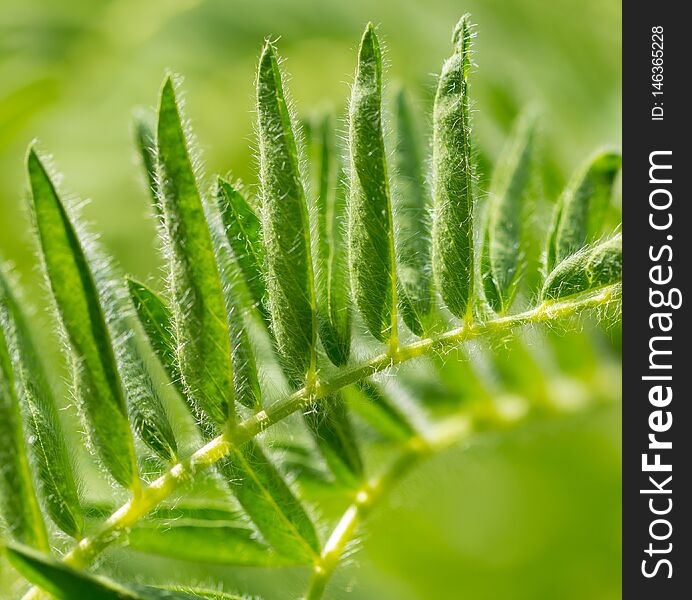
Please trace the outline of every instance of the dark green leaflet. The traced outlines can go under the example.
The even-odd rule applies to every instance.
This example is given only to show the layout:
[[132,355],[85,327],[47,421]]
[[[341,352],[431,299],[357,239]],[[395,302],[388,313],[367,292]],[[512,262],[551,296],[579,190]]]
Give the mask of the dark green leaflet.
[[550,300],[564,298],[579,293],[621,281],[622,277],[622,238],[620,233],[611,238],[594,246],[586,247],[561,262],[547,277],[542,292],[542,298]]
[[[123,320],[121,324],[119,349],[117,350],[119,366],[127,399],[132,427],[142,441],[162,459],[167,462],[176,462],[177,443],[157,386],[152,379],[145,361],[141,342],[138,338],[139,330],[134,323]],[[128,325],[133,326],[133,332],[129,336],[124,327]]]
[[74,228],[39,158],[33,150],[29,152],[27,165],[33,201],[33,213],[37,228],[45,269],[62,323],[78,362],[78,381],[81,403],[88,417],[93,441],[104,463],[115,480],[124,486],[135,488],[139,485],[133,439],[129,426],[125,397],[118,372],[113,344],[92,272]]
[[0,322],[0,503],[1,513],[10,535],[17,540],[37,548],[45,550],[49,548],[47,536],[39,505],[33,487],[29,463],[26,453],[16,382],[4,327]]
[[143,284],[129,278],[127,281],[131,299],[133,303],[139,320],[146,334],[155,353],[169,377],[181,395],[184,395],[180,374],[175,355],[175,342],[172,330],[172,314],[161,298],[152,290]]
[[25,546],[13,545],[7,547],[6,552],[11,563],[25,578],[49,593],[58,600],[74,600],[78,599],[101,600],[191,600],[195,598],[209,598],[209,596],[199,596],[191,592],[175,591],[135,584],[123,585],[102,577],[98,577],[72,568],[44,554],[39,553]]
[[218,206],[210,203],[207,207],[207,217],[212,235],[212,242],[224,287],[223,291],[230,331],[232,354],[234,393],[236,401],[249,408],[256,409],[261,406],[261,394],[255,358],[245,326],[245,317],[238,284],[242,275],[235,260],[228,239],[224,234],[221,216]]
[[153,132],[149,124],[143,119],[136,119],[135,124],[135,138],[137,150],[139,154],[144,172],[148,189],[152,199],[152,203],[159,217],[161,213],[161,207],[157,197],[156,166],[156,145]]
[[256,566],[277,566],[291,563],[275,553],[267,546],[256,539],[256,535],[252,530],[237,525],[216,521],[202,522],[194,520],[191,521],[175,521],[164,527],[157,523],[139,526],[133,529],[128,536],[128,546],[133,550],[182,560],[212,564]]
[[398,221],[397,236],[397,248],[399,295],[399,308],[404,322],[415,335],[423,335],[425,328],[424,324],[432,308],[431,256],[430,237],[429,193],[426,186],[421,148],[411,108],[405,90],[400,90],[396,98],[396,191],[395,196]]
[[[55,400],[47,376],[25,316],[2,268],[0,268],[0,330],[4,331],[19,392],[24,408],[24,421],[27,425],[28,433],[33,440],[30,446],[38,476],[38,490],[48,513],[55,523],[68,535],[78,537],[82,530],[83,522],[73,467],[66,444]],[[12,493],[21,500],[23,495],[17,487]],[[6,436],[7,441],[12,441],[12,436]],[[31,499],[26,506],[31,507]]]
[[233,375],[230,337],[224,298],[219,272],[198,186],[190,158],[172,81],[169,77],[162,87],[158,116],[157,145],[164,219],[168,248],[171,292],[178,363],[185,389],[198,406],[212,421],[221,424],[233,415],[229,408],[233,403]]
[[486,299],[493,310],[502,314],[511,304],[520,275],[519,267],[523,258],[522,252],[523,228],[527,217],[526,206],[527,202],[526,194],[530,179],[532,154],[534,149],[535,119],[530,115],[525,115],[518,121],[513,134],[494,171],[483,236],[481,263],[481,273]]
[[[340,366],[347,362],[350,354],[351,318],[345,249],[341,231],[345,208],[345,193],[340,164],[336,153],[330,116],[325,116],[311,129],[310,150],[314,184],[313,208],[314,228],[316,235],[315,269],[319,334],[326,353],[333,364]],[[350,420],[340,395],[334,395],[315,403],[304,413],[306,423],[328,465],[339,480],[348,484],[356,484],[362,477],[362,463]]]
[[311,254],[307,205],[299,171],[297,150],[289,112],[285,101],[281,77],[274,47],[268,42],[261,53],[257,81],[258,136],[260,155],[260,174],[268,304],[272,319],[272,330],[278,352],[284,365],[295,382],[303,380],[307,372],[315,370],[316,316],[315,295]]
[[601,233],[603,220],[611,197],[614,180],[621,167],[621,154],[607,151],[599,153],[590,159],[584,168],[576,174],[559,199],[555,211],[549,237],[546,255],[546,272],[550,271],[560,262],[597,238]]
[[348,362],[351,342],[351,316],[347,264],[346,241],[342,235],[345,218],[346,187],[338,154],[335,148],[331,119],[327,114],[315,127],[310,143],[314,176],[314,210],[316,238],[315,273],[316,284],[319,334],[327,356],[334,365],[341,366]]
[[216,197],[228,241],[232,249],[256,307],[265,319],[269,319],[264,303],[264,299],[266,292],[263,275],[264,251],[261,241],[261,225],[259,219],[245,197],[233,186],[228,182],[220,178],[217,180]]
[[358,485],[363,479],[363,465],[357,440],[355,436],[344,400],[340,392],[326,397],[310,406],[304,414],[306,423],[330,469],[340,481],[350,485]]
[[470,69],[470,57],[471,35],[469,18],[466,14],[456,26],[453,37],[454,53],[443,65],[438,83],[433,112],[433,160],[434,213],[432,234],[433,252],[433,266],[438,288],[449,310],[460,319],[469,317],[472,303],[474,275],[473,196],[473,168],[471,162],[471,136],[467,82]]
[[396,344],[398,339],[396,305],[396,276],[391,201],[383,136],[381,108],[382,62],[379,44],[373,25],[369,23],[361,40],[355,78],[352,90],[349,113],[350,176],[349,217],[349,257],[352,289],[355,301],[371,334],[380,341]]
[[300,502],[296,498],[279,473],[255,441],[250,441],[241,448],[232,452],[228,459],[220,463],[220,469],[227,479],[238,500],[269,544],[281,555],[299,562],[309,564],[319,554],[320,548],[313,524]]

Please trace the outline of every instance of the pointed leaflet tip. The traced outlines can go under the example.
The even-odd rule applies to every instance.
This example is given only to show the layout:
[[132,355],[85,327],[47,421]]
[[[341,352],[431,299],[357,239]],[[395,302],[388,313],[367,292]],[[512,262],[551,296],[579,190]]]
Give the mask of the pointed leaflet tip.
[[48,279],[58,312],[75,357],[79,359],[78,390],[91,427],[91,436],[104,462],[114,479],[124,486],[134,489],[139,485],[133,439],[129,424],[125,397],[118,372],[114,346],[90,263],[72,221],[59,197],[51,180],[35,152],[30,150],[27,165],[38,237]]
[[433,269],[439,290],[447,306],[454,315],[462,319],[469,317],[472,305],[474,277],[474,204],[471,135],[467,82],[469,63],[467,50],[471,40],[465,16],[457,27],[455,38],[460,43],[454,54],[443,65],[438,82],[433,111],[433,158],[434,219],[432,232],[433,250]]
[[157,150],[161,180],[161,198],[168,248],[170,281],[178,364],[186,392],[207,417],[219,424],[225,423],[228,418],[234,418],[231,353],[228,318],[219,270],[198,184],[190,156],[188,144],[175,94],[171,76],[165,80],[161,93],[157,129]]
[[465,13],[460,19],[455,27],[452,37],[452,44],[458,52],[464,53],[468,51],[471,35],[471,30],[470,13]]
[[262,200],[262,225],[265,247],[265,275],[268,303],[275,343],[283,364],[297,382],[303,379],[307,372],[315,367],[315,339],[316,331],[315,298],[307,206],[299,167],[299,163],[291,116],[285,100],[280,72],[272,44],[266,43],[260,60],[256,94],[258,122],[257,130],[260,159],[260,177]]

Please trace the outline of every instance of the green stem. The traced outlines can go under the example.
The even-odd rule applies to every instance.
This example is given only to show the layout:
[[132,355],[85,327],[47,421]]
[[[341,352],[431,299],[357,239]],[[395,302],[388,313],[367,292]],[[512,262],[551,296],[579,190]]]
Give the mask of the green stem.
[[[261,411],[237,425],[230,434],[227,432],[215,438],[189,457],[173,466],[169,471],[144,488],[138,496],[131,499],[109,517],[94,534],[83,539],[62,559],[66,564],[81,568],[87,565],[125,531],[192,479],[199,469],[213,465],[228,454],[232,448],[241,446],[269,427],[279,422],[316,399],[320,399],[388,368],[428,354],[433,351],[447,349],[476,338],[510,330],[523,325],[548,322],[575,314],[585,309],[602,307],[619,299],[621,294],[621,284],[613,284],[601,289],[562,300],[545,302],[534,309],[510,316],[500,317],[484,323],[468,323],[456,329],[400,347],[394,354],[386,352],[329,379],[301,389],[265,410]],[[24,596],[24,600],[35,600],[41,597],[37,588],[33,588]],[[352,518],[356,521],[366,507],[361,507]]]
[[418,437],[413,437],[405,451],[398,457],[390,468],[378,478],[367,483],[356,492],[354,501],[346,510],[337,524],[325,545],[319,560],[314,566],[305,600],[320,600],[331,577],[339,564],[341,558],[348,544],[353,538],[359,525],[380,499],[390,491],[398,481],[416,465],[430,452],[430,447]]

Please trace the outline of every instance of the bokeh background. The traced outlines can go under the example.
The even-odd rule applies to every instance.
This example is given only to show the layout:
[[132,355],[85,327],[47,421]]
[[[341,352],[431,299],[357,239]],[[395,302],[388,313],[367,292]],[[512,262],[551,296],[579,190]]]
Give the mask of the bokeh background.
[[[547,196],[555,195],[571,170],[599,145],[620,146],[621,60],[621,6],[614,0],[378,0],[292,0],[110,0],[3,0],[0,4],[0,256],[14,262],[27,289],[41,295],[25,210],[24,154],[31,139],[54,156],[65,190],[92,201],[84,211],[104,245],[128,272],[145,279],[158,271],[158,261],[142,175],[135,159],[131,121],[135,108],[151,109],[166,71],[183,74],[187,109],[203,153],[207,173],[228,172],[254,184],[253,95],[254,67],[264,37],[277,36],[298,113],[327,107],[343,112],[354,67],[356,45],[366,21],[375,21],[386,47],[388,81],[409,87],[423,109],[430,103],[436,73],[449,50],[450,33],[459,16],[469,10],[478,26],[472,91],[475,110],[475,133],[482,157],[495,158],[519,109],[531,103],[541,109]],[[618,402],[582,414],[486,438],[440,456],[408,478],[375,518],[360,551],[336,580],[334,597],[392,599],[612,599],[620,597],[620,421]],[[270,598],[289,598],[298,585],[288,571],[276,579],[235,573],[229,580],[254,579]]]

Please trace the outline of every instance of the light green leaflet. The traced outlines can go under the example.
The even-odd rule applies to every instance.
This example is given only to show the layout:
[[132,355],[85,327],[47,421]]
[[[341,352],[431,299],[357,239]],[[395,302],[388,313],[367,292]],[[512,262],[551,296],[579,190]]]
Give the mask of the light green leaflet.
[[[101,600],[190,600],[198,598],[214,598],[205,594],[198,595],[193,591],[175,591],[136,584],[123,585],[102,577],[98,577],[72,568],[44,554],[39,553],[25,546],[13,545],[6,548],[7,556],[14,567],[28,580],[45,590],[58,600],[74,600],[78,599]],[[233,598],[223,595],[218,598]]]
[[310,143],[313,172],[315,230],[316,234],[315,272],[318,315],[318,328],[323,347],[330,361],[338,367],[346,364],[350,355],[351,333],[351,316],[347,264],[346,241],[342,235],[345,218],[346,187],[338,154],[336,150],[331,118],[326,114],[314,128]]
[[363,465],[358,445],[344,400],[340,392],[325,397],[308,408],[304,414],[306,423],[329,467],[338,480],[349,485],[356,486],[362,482],[363,476]]
[[532,154],[534,150],[535,126],[535,118],[531,115],[525,115],[519,119],[512,136],[500,159],[493,175],[483,236],[481,263],[481,273],[486,301],[496,313],[503,313],[509,308],[515,293],[520,274],[519,267],[524,257],[523,252],[524,223],[528,217],[526,195],[530,180]]
[[262,270],[264,261],[264,251],[261,241],[261,225],[259,219],[246,199],[237,189],[224,179],[219,178],[217,182],[216,197],[228,240],[256,307],[265,319],[269,319],[264,303],[264,299],[266,292]]
[[26,453],[17,389],[4,327],[0,322],[0,466],[0,504],[5,522],[10,535],[15,539],[39,549],[48,550],[49,546],[46,532],[40,509],[33,487],[29,463]]
[[395,197],[397,222],[397,261],[399,292],[399,308],[404,322],[411,331],[417,335],[423,335],[425,328],[425,322],[431,311],[433,304],[433,291],[431,279],[431,261],[429,203],[430,197],[426,186],[421,148],[412,112],[406,93],[401,89],[396,98],[396,189]]
[[547,277],[541,294],[544,299],[559,299],[617,282],[622,279],[622,238],[620,233],[611,238],[594,246],[586,247],[562,261]]
[[167,78],[162,88],[158,114],[157,147],[164,220],[167,238],[171,293],[177,356],[184,387],[200,409],[214,422],[222,424],[231,416],[230,408],[233,404],[233,375],[230,337],[224,298],[219,272],[198,186],[190,158],[172,80]]
[[439,78],[433,112],[433,155],[432,159],[434,200],[433,228],[432,233],[434,274],[443,299],[451,312],[456,316],[464,319],[470,316],[472,305],[474,275],[473,192],[473,168],[471,162],[471,136],[467,82],[470,69],[470,56],[471,36],[469,16],[465,15],[456,26],[453,37],[454,53],[444,64]]
[[[83,523],[72,463],[69,456],[54,396],[27,322],[19,303],[3,271],[0,266],[0,331],[4,332],[15,377],[16,386],[24,408],[24,419],[29,435],[34,440],[30,446],[38,476],[38,490],[48,513],[56,524],[67,534],[77,538],[81,534]],[[13,495],[20,499],[24,497],[19,486],[13,490]],[[11,442],[15,436],[3,435],[7,442]],[[12,418],[8,417],[6,423],[13,423]],[[32,503],[30,499],[26,504],[29,509]]]
[[280,555],[308,565],[319,555],[320,548],[313,524],[302,505],[296,498],[279,473],[255,441],[250,441],[241,448],[232,452],[230,456],[220,464],[220,470],[225,476],[238,500],[266,540]]
[[247,528],[235,524],[216,521],[208,522],[176,520],[162,527],[160,523],[154,523],[133,528],[128,537],[128,546],[136,551],[183,560],[209,564],[259,566],[276,566],[293,564],[274,552],[266,545],[258,541],[255,532]]
[[129,425],[125,398],[118,372],[113,345],[92,272],[74,228],[39,158],[33,150],[29,152],[27,165],[33,201],[33,211],[46,272],[63,326],[78,361],[79,388],[81,403],[87,415],[92,439],[104,463],[115,480],[126,487],[135,488],[139,485],[133,439]]
[[265,252],[268,305],[272,320],[272,330],[278,352],[285,368],[295,382],[303,381],[307,372],[315,370],[316,312],[307,205],[299,170],[297,150],[274,47],[267,41],[262,52],[257,80],[258,137],[260,156],[260,178],[262,198],[262,224]]
[[615,152],[605,151],[597,154],[589,160],[583,169],[575,175],[559,199],[555,210],[546,253],[546,271],[550,272],[557,264],[597,238],[601,232],[604,218],[611,197],[614,180],[621,167],[621,155]]
[[357,305],[370,332],[376,339],[396,346],[398,338],[396,300],[396,281],[394,239],[390,194],[383,135],[381,110],[382,60],[379,44],[372,24],[368,24],[361,41],[349,109],[350,182],[349,209],[349,258],[352,292]]

